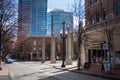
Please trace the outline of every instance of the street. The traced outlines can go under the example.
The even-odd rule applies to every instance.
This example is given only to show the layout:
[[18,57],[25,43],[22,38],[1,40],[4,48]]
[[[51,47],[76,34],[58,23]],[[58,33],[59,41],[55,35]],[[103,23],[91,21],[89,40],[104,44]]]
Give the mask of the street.
[[7,64],[7,66],[10,72],[10,76],[11,75],[13,80],[108,80],[106,79],[105,79],[98,77],[91,76],[78,73],[71,72],[58,69],[54,68],[53,67],[48,65],[42,64],[39,62],[15,62],[12,64]]

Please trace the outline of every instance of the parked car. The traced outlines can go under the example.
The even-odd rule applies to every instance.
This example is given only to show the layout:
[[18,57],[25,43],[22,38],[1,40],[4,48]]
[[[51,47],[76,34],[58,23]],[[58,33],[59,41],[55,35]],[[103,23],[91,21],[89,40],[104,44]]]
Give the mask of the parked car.
[[13,63],[14,61],[14,60],[10,58],[6,58],[6,63]]

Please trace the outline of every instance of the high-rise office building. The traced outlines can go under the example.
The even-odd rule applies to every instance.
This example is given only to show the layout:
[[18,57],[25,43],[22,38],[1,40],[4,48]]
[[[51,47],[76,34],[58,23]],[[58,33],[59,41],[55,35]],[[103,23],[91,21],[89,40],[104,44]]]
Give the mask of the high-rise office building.
[[24,33],[24,31],[28,33],[26,34],[29,36],[46,36],[47,29],[46,27],[47,23],[46,25],[47,19],[47,0],[19,0],[19,32],[23,31]]
[[[73,13],[71,12],[66,12],[62,10],[58,9],[56,9],[52,11],[47,14],[47,25],[48,29],[47,33],[50,37],[51,35],[51,31],[53,27],[53,29],[54,35],[57,36],[59,35],[60,29],[61,31],[63,26],[62,23],[64,21],[65,21],[65,25],[66,29],[68,25],[71,27],[73,27]],[[53,25],[53,26],[52,27],[52,25]]]

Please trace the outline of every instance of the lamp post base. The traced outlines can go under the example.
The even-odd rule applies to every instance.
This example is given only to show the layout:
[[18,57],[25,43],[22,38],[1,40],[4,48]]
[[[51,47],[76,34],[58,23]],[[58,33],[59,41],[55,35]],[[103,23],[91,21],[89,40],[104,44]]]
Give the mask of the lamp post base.
[[80,65],[80,58],[78,58],[78,70],[81,70]]
[[66,66],[62,64],[61,67],[65,67]]

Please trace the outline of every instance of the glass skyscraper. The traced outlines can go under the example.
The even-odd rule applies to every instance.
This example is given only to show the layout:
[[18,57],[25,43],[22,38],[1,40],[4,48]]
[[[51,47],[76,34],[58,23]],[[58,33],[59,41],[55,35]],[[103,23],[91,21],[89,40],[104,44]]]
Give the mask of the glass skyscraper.
[[[69,26],[71,27],[73,27],[73,13],[72,12],[66,12],[63,10],[56,9],[52,11],[47,14],[47,27],[48,27],[48,31],[47,31],[47,34],[48,36],[51,36],[51,30],[52,30],[52,28],[53,28],[53,31],[55,36],[58,36],[61,29],[62,30],[63,28],[62,27],[64,26],[62,25],[63,19],[65,21],[65,27],[66,27],[65,29]],[[54,26],[52,27],[51,24]],[[53,23],[53,24],[52,24]]]
[[47,30],[47,26],[46,28],[47,24],[47,0],[19,0],[19,18],[18,16],[19,20],[19,31],[26,31],[28,36],[46,36]]

